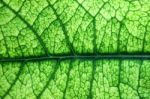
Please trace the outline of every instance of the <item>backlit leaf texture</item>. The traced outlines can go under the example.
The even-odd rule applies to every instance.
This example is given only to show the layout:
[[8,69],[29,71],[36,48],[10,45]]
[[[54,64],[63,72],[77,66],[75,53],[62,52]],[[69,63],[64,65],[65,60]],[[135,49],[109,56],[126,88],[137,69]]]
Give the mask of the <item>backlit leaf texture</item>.
[[0,99],[150,99],[150,0],[0,0]]

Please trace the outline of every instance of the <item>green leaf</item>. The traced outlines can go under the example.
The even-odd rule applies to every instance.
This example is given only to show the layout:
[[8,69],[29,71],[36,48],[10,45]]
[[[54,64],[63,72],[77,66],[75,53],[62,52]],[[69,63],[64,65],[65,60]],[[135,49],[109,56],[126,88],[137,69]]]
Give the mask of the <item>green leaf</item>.
[[132,0],[0,0],[0,99],[87,99],[150,99],[150,0],[138,0],[140,1]]

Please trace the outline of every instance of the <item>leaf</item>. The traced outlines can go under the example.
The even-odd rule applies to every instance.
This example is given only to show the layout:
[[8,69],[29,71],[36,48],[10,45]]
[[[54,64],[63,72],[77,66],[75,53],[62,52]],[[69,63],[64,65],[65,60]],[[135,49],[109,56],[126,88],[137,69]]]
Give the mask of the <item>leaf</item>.
[[149,0],[138,0],[140,1],[130,0],[65,0],[2,0],[0,2],[0,78],[0,99],[68,99],[86,99],[84,98],[93,99],[150,99],[150,54],[150,5]]

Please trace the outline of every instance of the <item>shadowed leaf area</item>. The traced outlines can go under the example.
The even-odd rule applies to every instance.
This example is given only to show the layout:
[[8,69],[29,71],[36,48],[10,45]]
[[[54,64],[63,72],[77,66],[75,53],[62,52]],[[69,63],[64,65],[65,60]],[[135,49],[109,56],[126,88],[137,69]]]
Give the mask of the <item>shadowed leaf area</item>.
[[0,99],[150,99],[150,0],[0,0]]

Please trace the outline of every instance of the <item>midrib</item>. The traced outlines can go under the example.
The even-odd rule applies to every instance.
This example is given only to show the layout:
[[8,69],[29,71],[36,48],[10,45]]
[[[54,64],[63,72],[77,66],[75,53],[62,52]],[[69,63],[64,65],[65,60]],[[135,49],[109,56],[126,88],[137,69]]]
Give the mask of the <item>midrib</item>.
[[60,55],[44,56],[34,56],[26,57],[10,58],[0,58],[0,62],[14,62],[29,61],[35,61],[50,60],[64,60],[75,59],[94,60],[98,60],[96,59],[101,60],[106,59],[110,60],[108,59],[114,60],[112,59],[122,60],[126,59],[135,60],[150,60],[150,53],[132,53],[128,54],[122,53],[107,53],[103,54],[99,54],[97,55],[91,54],[87,54],[71,55],[68,54],[64,55]]

